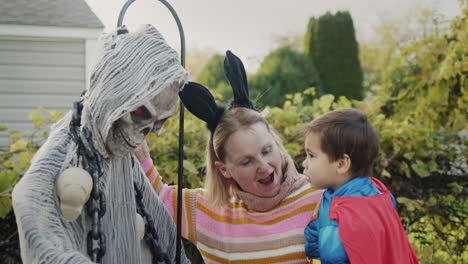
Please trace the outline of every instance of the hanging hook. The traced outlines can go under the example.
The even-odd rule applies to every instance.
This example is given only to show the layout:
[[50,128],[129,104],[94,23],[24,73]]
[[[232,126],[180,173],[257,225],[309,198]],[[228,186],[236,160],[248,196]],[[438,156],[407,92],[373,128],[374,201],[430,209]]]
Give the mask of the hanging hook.
[[[159,3],[160,2],[168,8],[175,20],[179,31],[181,47],[181,64],[185,69],[185,36],[183,28],[180,20],[175,10],[167,1],[163,0],[159,0]],[[137,0],[128,0],[124,5],[121,10],[118,18],[117,27],[121,27],[123,22],[123,19],[128,8],[132,3],[136,1]]]
[[137,0],[128,0],[124,5],[121,10],[118,18],[117,27],[121,27],[122,26],[122,22],[125,14],[128,8],[132,3],[136,1]]
[[[176,263],[179,264],[181,263],[181,237],[182,211],[182,207],[183,173],[183,162],[184,128],[184,106],[182,102],[180,102],[179,129],[179,151],[178,174],[178,189],[177,212],[177,225],[176,258]],[[158,0],[167,7],[176,21],[179,32],[180,37],[181,51],[181,64],[185,69],[185,37],[183,28],[180,20],[176,12],[172,6],[168,2],[164,0]],[[135,0],[128,0],[124,5],[121,10],[118,18],[117,27],[121,27],[123,20],[125,14],[128,8]]]

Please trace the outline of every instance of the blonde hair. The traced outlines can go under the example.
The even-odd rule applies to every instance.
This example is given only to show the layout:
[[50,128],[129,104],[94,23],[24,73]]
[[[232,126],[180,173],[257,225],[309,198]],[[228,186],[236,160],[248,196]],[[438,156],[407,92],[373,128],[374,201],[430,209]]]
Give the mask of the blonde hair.
[[247,128],[257,123],[263,123],[266,127],[268,131],[272,136],[279,149],[282,159],[282,167],[286,166],[285,158],[288,154],[276,132],[270,126],[266,120],[262,117],[260,113],[250,109],[242,107],[236,107],[225,112],[213,134],[210,135],[207,146],[206,166],[207,170],[205,186],[207,199],[214,207],[220,207],[228,203],[230,198],[234,195],[232,187],[236,184],[232,178],[226,179],[220,172],[215,165],[215,161],[219,161],[224,162],[226,155],[225,145],[232,134],[241,129]]

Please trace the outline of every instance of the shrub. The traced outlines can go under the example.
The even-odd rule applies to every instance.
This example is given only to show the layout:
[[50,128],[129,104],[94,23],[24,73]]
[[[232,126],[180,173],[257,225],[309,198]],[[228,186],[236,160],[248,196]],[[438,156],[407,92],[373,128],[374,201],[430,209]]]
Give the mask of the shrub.
[[317,18],[312,17],[309,21],[304,40],[304,47],[305,53],[315,64],[319,73],[319,77],[321,82],[321,89],[326,93],[332,94],[337,97],[341,96],[345,96],[350,99],[363,99],[363,74],[359,59],[359,51],[357,42],[355,36],[353,21],[348,11],[343,12],[338,12],[333,16],[329,11],[324,15]]

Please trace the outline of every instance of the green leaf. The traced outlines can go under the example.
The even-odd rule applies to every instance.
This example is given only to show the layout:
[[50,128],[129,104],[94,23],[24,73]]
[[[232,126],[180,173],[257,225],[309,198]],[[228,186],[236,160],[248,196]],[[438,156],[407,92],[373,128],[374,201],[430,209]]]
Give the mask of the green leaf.
[[[42,129],[42,128],[45,123],[44,116],[36,111],[31,111],[28,117],[33,123],[35,129]],[[40,110],[42,110],[41,108]],[[45,109],[44,110],[45,112]]]
[[8,197],[0,196],[0,218],[5,218],[11,210],[12,208],[12,202],[10,197]]
[[401,168],[405,174],[405,175],[407,178],[411,178],[411,172],[407,163],[406,162],[402,162],[404,163],[401,163]]
[[319,102],[319,106],[322,112],[324,112],[324,113],[329,111],[331,106],[333,102],[335,97],[333,95],[329,94],[328,94],[321,97]]
[[6,131],[8,129],[7,126],[3,125],[0,125],[0,131]]
[[17,182],[18,178],[19,175],[15,172],[12,170],[2,170],[4,171],[0,171],[0,194],[7,193],[5,192],[10,192],[12,189],[14,184]]
[[394,144],[393,149],[394,147],[394,153],[399,153],[401,149],[400,145],[398,144]]
[[415,210],[414,203],[409,199],[404,197],[401,197],[397,198],[398,203],[399,203],[406,206],[407,210],[409,211],[413,211]]
[[310,87],[306,89],[303,91],[303,94],[307,95],[307,94],[311,95],[315,95],[316,94],[316,90],[315,92],[316,88],[314,87]]
[[61,119],[62,117],[62,113],[60,111],[54,110],[50,112],[52,117],[53,122],[54,121],[57,121]]
[[25,150],[27,146],[28,142],[20,139],[21,140],[18,140],[12,144],[10,146],[9,151],[13,153],[21,150]]
[[405,204],[409,202],[411,200],[405,197],[397,197],[397,202],[400,204]]
[[184,160],[183,166],[184,168],[185,169],[192,173],[198,173],[198,171],[195,166],[192,162],[188,160]]
[[9,132],[11,140],[13,141],[11,142],[15,142],[21,138],[21,133],[19,131],[15,130]]
[[30,162],[33,157],[35,153],[33,152],[28,151],[24,151],[17,154],[16,157],[17,158],[15,164],[14,168],[17,173],[20,174],[24,174],[29,167],[30,166]]
[[421,177],[425,177],[429,176],[429,171],[427,165],[419,160],[417,160],[416,163],[411,164],[411,168]]
[[447,186],[451,188],[456,194],[460,194],[463,190],[463,186],[457,183],[457,182],[453,182],[447,185]]
[[381,174],[382,176],[387,178],[391,178],[391,175],[387,170],[383,169]]
[[413,152],[409,152],[402,155],[409,160],[410,160],[414,157],[415,153]]

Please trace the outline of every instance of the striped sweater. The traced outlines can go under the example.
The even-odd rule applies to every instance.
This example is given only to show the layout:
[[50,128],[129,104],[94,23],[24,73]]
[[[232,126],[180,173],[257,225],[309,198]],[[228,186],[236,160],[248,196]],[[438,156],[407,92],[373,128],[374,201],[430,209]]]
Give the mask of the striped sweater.
[[[183,189],[182,228],[182,235],[197,246],[206,264],[215,263],[244,263],[248,264],[265,263],[307,263],[304,251],[304,229],[310,221],[313,211],[321,197],[323,191],[314,189],[310,185],[306,184],[289,195],[274,208],[265,212],[257,212],[250,209],[240,200],[234,199],[226,206],[222,208],[215,208],[206,200],[204,189]],[[176,222],[177,194],[177,187],[165,185],[154,166],[142,163],[147,175],[153,186],[171,215]]]

